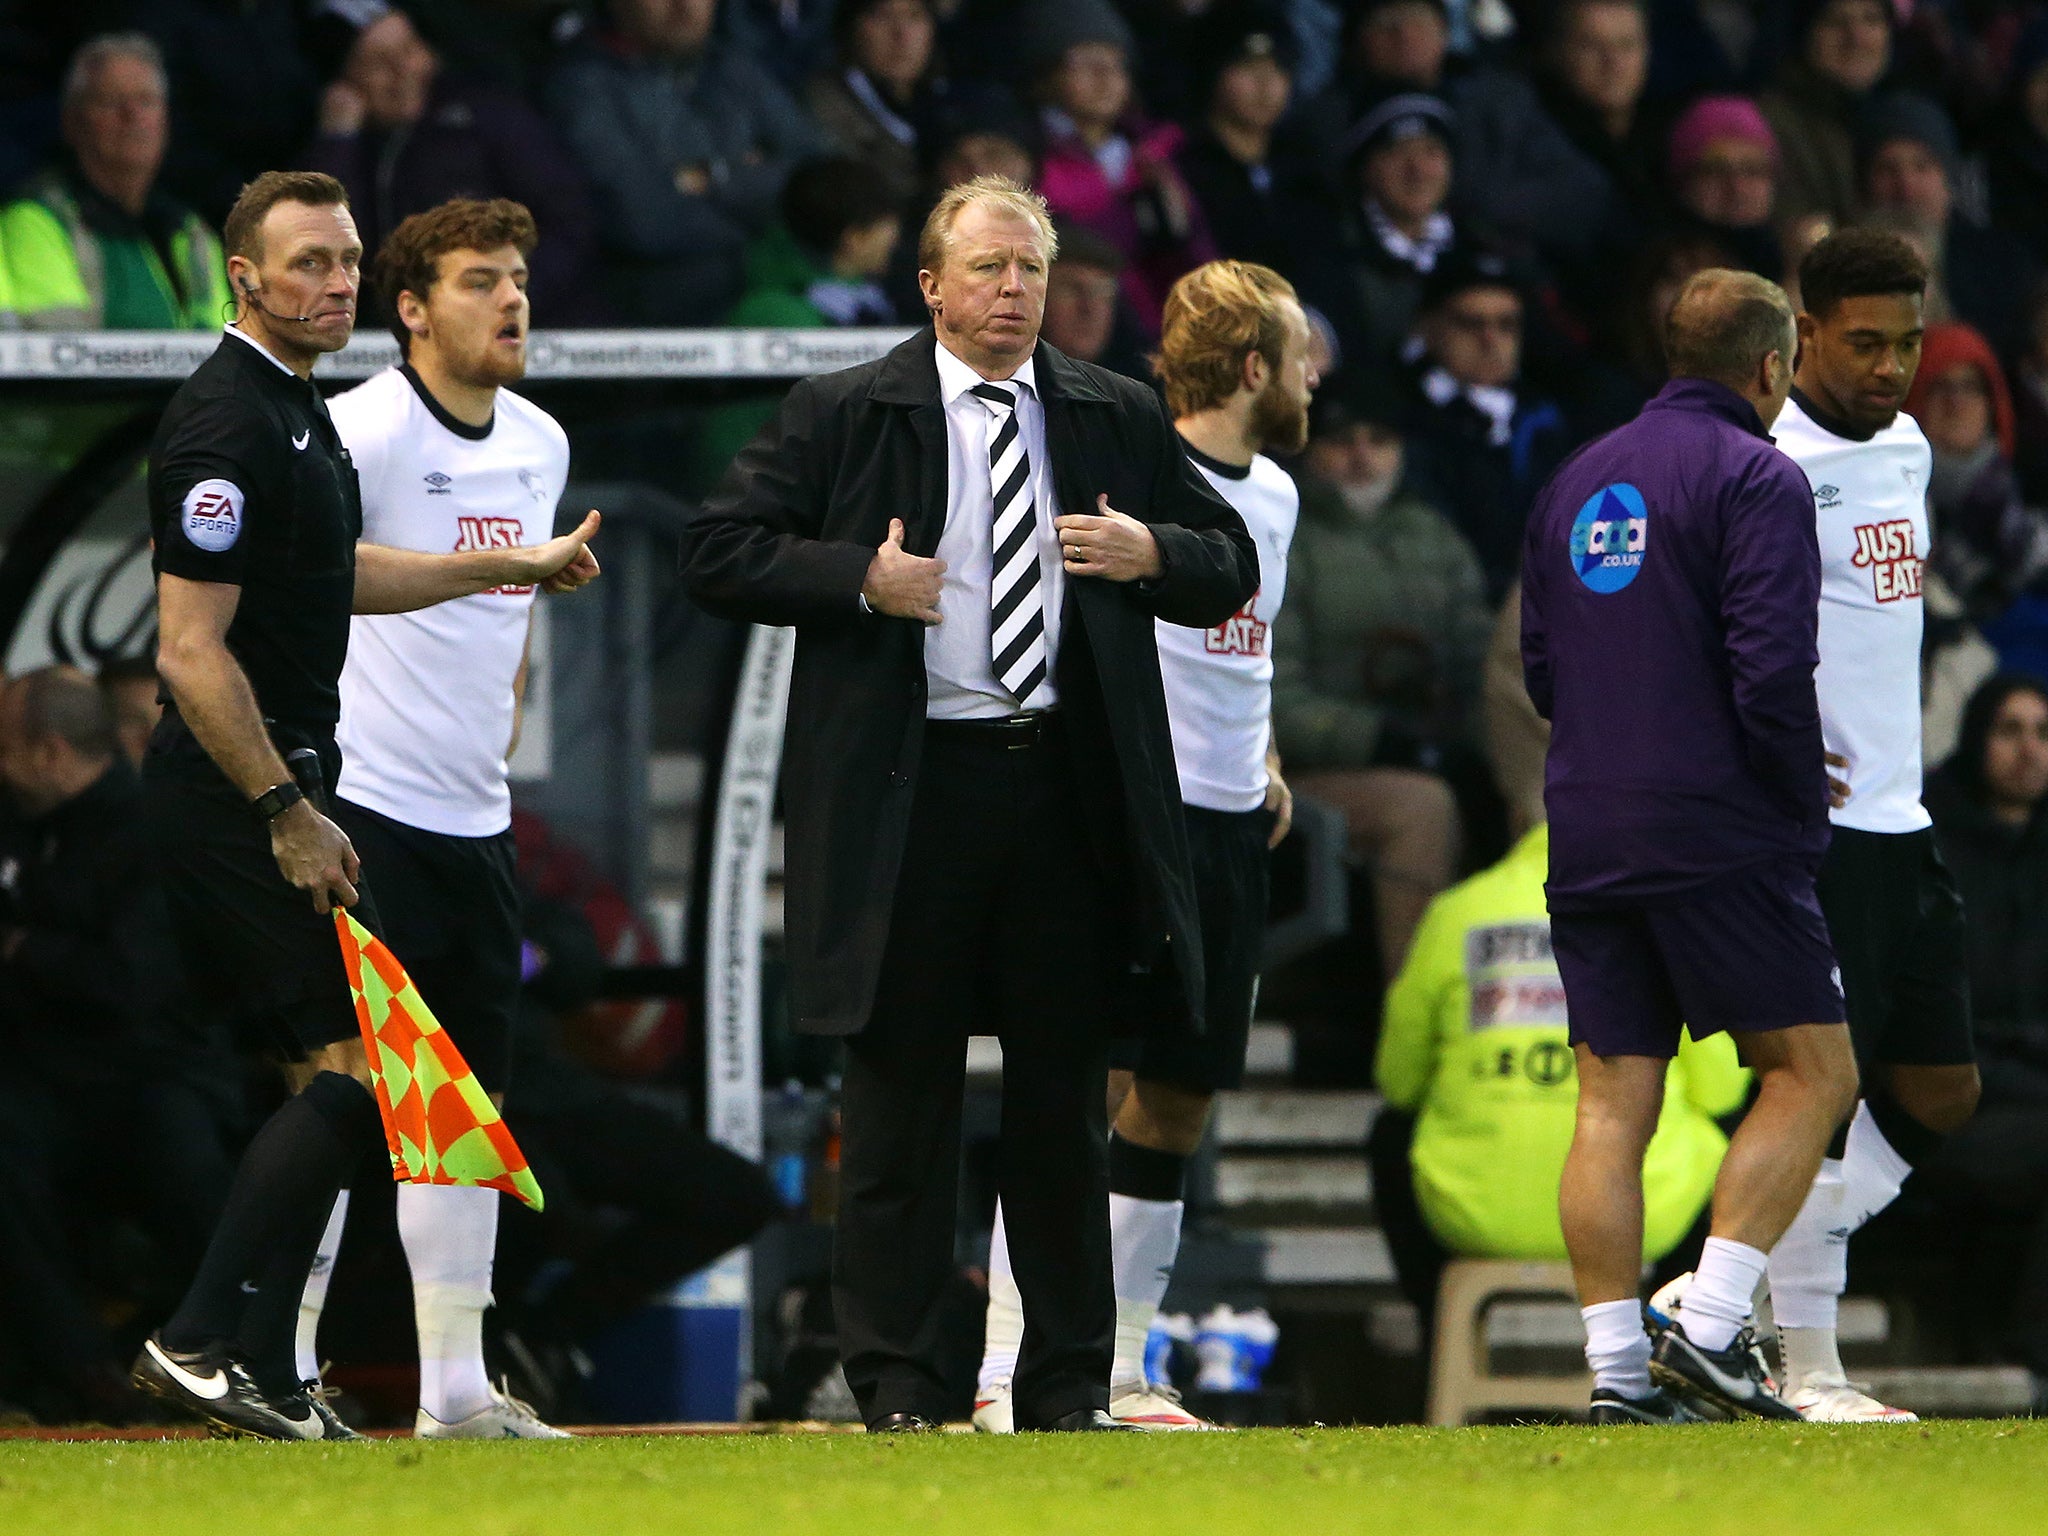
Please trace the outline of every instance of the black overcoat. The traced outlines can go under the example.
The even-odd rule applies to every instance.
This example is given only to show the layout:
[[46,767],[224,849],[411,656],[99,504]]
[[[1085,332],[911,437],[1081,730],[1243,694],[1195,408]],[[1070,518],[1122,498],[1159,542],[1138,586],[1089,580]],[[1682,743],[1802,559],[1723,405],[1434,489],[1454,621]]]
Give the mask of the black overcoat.
[[[863,1029],[872,1006],[920,763],[926,708],[923,625],[863,612],[858,599],[870,560],[899,516],[910,553],[933,555],[948,506],[947,441],[931,328],[876,362],[798,382],[775,420],[742,451],[683,538],[683,575],[693,598],[714,615],[797,630],[782,781],[786,836],[786,929],[795,1022],[805,1033],[849,1035]],[[1068,575],[1056,677],[1081,787],[1075,811],[1094,833],[1133,975],[1132,1005],[1146,1024],[1201,1028],[1202,963],[1181,803],[1157,657],[1153,619],[1204,628],[1223,623],[1252,597],[1259,583],[1257,552],[1241,520],[1190,464],[1159,398],[1143,385],[1065,356],[1041,341],[1033,359],[1060,512],[1096,514],[1096,496],[1152,527],[1166,568],[1158,580],[1139,584]]]

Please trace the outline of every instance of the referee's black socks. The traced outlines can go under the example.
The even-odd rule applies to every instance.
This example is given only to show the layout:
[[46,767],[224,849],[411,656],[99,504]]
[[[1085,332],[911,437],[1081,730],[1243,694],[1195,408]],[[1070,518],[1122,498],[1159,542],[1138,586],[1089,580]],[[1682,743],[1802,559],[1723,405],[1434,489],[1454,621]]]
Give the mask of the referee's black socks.
[[185,1300],[161,1333],[166,1348],[187,1351],[228,1344],[267,1394],[285,1394],[297,1386],[292,1349],[299,1301],[335,1196],[357,1170],[369,1147],[384,1142],[379,1112],[370,1090],[349,1075],[323,1071],[272,1115],[252,1141],[239,1166],[225,1209]]

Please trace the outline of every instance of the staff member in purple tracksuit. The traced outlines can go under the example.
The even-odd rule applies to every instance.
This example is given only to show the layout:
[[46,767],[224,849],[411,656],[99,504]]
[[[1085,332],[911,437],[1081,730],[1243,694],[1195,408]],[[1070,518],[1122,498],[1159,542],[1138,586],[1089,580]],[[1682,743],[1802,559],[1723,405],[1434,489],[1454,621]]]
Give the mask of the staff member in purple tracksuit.
[[[1701,1403],[1743,1417],[1799,1418],[1777,1395],[1752,1347],[1750,1299],[1773,1246],[1799,1208],[1831,1137],[1855,1103],[1856,1070],[1815,874],[1828,837],[1828,786],[1815,684],[1820,564],[1807,479],[1767,436],[1789,393],[1796,343],[1793,310],[1776,284],[1718,268],[1695,276],[1670,310],[1665,343],[1674,378],[1634,421],[1578,451],[1548,484],[1531,516],[1524,549],[1523,656],[1529,695],[1553,726],[1544,791],[1553,834],[1548,897],[1580,1081],[1576,1131],[1560,1190],[1561,1215],[1586,1322],[1595,1422],[1679,1422]],[[1641,1167],[1682,1025],[1696,1038],[1727,1029],[1760,1080],[1758,1099],[1729,1147],[1714,1194],[1712,1235],[1678,1316],[1652,1340],[1644,1334],[1638,1287],[1642,1253]]]

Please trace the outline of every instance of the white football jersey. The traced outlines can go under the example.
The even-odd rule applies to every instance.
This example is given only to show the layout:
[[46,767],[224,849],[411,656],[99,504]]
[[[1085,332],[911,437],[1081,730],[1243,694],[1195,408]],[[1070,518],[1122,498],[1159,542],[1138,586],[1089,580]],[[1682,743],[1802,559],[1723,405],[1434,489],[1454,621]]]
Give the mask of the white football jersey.
[[1201,630],[1160,622],[1156,624],[1162,676],[1181,791],[1185,803],[1216,811],[1247,812],[1263,805],[1269,779],[1266,764],[1271,712],[1271,627],[1284,600],[1288,555],[1298,516],[1299,495],[1291,476],[1262,454],[1245,470],[1219,462],[1190,448],[1190,457],[1215,490],[1239,512],[1256,545],[1261,581],[1255,594],[1238,613],[1216,628]]
[[[534,592],[504,587],[407,613],[354,616],[341,684],[341,797],[415,828],[466,838],[496,835],[511,824],[506,758],[514,720],[514,683],[525,649]],[[360,474],[365,542],[437,553],[538,544],[550,538],[570,459],[567,437],[551,416],[510,391],[498,390],[492,423],[480,429],[459,422],[432,400],[409,369],[392,368],[333,398],[329,410]]]
[[1813,489],[1823,572],[1816,681],[1826,747],[1848,760],[1849,802],[1830,813],[1838,826],[1879,833],[1911,833],[1932,824],[1921,802],[1923,778],[1921,728],[1922,565],[1931,535],[1926,503],[1931,467],[1931,450],[1916,421],[1903,413],[1865,441],[1840,435],[1819,424],[1794,397],[1772,428],[1778,447],[1802,466]]

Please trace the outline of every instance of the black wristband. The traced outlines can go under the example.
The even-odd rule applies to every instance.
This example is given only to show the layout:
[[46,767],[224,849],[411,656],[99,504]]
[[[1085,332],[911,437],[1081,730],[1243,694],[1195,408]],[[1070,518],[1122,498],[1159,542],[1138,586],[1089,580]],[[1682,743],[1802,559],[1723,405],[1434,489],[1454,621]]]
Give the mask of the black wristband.
[[285,780],[273,786],[253,799],[251,805],[266,821],[273,821],[282,813],[305,798],[303,792],[297,783],[291,780]]

